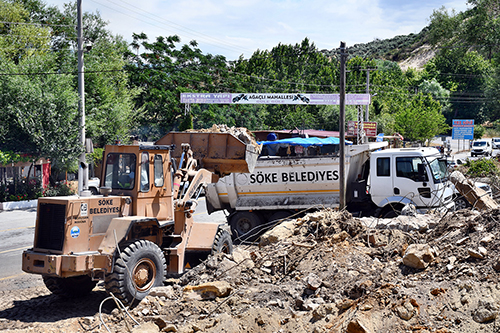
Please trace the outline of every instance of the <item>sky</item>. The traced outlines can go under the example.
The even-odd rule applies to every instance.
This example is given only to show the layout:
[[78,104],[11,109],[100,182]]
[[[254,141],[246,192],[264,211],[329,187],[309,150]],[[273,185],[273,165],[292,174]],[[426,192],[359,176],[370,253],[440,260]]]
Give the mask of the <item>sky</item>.
[[[297,44],[307,37],[314,43],[319,50],[338,48],[341,41],[345,41],[347,47],[380,39],[420,32],[428,23],[433,11],[445,6],[448,10],[463,11],[467,9],[467,0],[170,0],[82,0],[83,12],[99,12],[102,18],[109,23],[108,28],[112,33],[121,35],[128,41],[132,41],[132,33],[145,33],[151,42],[158,36],[179,35],[182,45],[196,39],[203,53],[223,55],[228,60],[235,60],[239,57],[249,58],[257,49],[268,50],[279,44]],[[45,0],[48,5],[57,5],[60,9],[68,0]]]

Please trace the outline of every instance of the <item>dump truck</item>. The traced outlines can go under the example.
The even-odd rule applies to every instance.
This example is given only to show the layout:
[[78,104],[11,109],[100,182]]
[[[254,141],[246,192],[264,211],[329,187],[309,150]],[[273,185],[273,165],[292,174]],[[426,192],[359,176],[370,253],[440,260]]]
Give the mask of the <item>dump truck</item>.
[[153,287],[162,284],[166,276],[177,276],[193,265],[187,258],[198,258],[201,253],[233,251],[230,233],[225,223],[194,223],[193,216],[200,193],[207,184],[233,172],[246,173],[253,171],[256,160],[255,147],[246,144],[229,133],[183,133],[168,133],[154,144],[146,145],[109,145],[105,147],[100,188],[100,195],[51,197],[38,199],[34,246],[22,253],[22,268],[24,272],[42,275],[45,285],[52,293],[67,296],[79,296],[89,293],[99,280],[104,281],[105,288],[126,304],[133,305],[146,296]]
[[[321,144],[316,137],[309,145],[306,138],[296,142],[292,139],[285,140],[288,145],[276,141],[268,151],[273,154],[259,156],[253,173],[235,173],[222,178],[216,183],[207,185],[206,198],[208,213],[220,210],[228,210],[228,222],[232,230],[233,237],[241,239],[254,236],[263,228],[300,211],[312,208],[339,208],[340,194],[338,145]],[[396,217],[406,205],[413,204],[417,212],[425,212],[431,209],[454,209],[453,191],[447,177],[446,162],[435,148],[402,148],[384,149],[388,142],[375,142],[366,144],[345,146],[345,183],[347,209],[357,216]]]

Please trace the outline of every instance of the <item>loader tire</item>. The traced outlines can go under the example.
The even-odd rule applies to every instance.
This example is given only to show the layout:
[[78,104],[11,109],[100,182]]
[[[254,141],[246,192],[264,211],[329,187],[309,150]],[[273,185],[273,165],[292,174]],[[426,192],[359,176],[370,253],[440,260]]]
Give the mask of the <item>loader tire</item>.
[[166,273],[166,262],[165,257],[161,249],[153,242],[146,240],[137,240],[132,242],[127,243],[120,247],[121,251],[121,256],[117,252],[113,273],[106,275],[105,280],[105,288],[108,293],[112,293],[126,305],[135,306],[146,296],[152,288],[163,284]]
[[233,251],[233,244],[229,232],[223,229],[219,229],[216,234],[212,248],[212,254],[219,253],[231,254]]
[[96,285],[98,281],[92,281],[91,277],[87,275],[83,275],[79,276],[65,278],[48,276],[43,276],[43,281],[45,285],[53,294],[69,298],[74,298],[81,297],[85,296],[91,292]]
[[260,231],[259,227],[262,223],[260,216],[255,213],[249,212],[241,211],[232,216],[230,222],[231,231],[235,240],[239,242],[246,241],[253,241],[257,238]]

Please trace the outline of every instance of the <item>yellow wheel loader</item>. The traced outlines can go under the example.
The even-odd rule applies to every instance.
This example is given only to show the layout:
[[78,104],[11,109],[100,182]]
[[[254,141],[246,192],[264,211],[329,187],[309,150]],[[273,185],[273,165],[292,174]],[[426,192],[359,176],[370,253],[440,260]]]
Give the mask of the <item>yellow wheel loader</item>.
[[152,145],[109,145],[105,147],[100,188],[100,195],[52,197],[38,199],[34,247],[22,253],[22,271],[42,275],[45,284],[52,293],[68,296],[79,296],[89,293],[99,280],[103,280],[107,291],[111,292],[126,304],[133,305],[145,297],[153,287],[161,285],[167,275],[181,275],[190,264],[186,259],[186,254],[213,251],[233,251],[229,229],[222,223],[194,223],[193,216],[200,193],[208,183],[216,182],[219,177],[234,172],[252,172],[257,156],[254,146],[245,144],[229,133],[177,133],[171,132]]

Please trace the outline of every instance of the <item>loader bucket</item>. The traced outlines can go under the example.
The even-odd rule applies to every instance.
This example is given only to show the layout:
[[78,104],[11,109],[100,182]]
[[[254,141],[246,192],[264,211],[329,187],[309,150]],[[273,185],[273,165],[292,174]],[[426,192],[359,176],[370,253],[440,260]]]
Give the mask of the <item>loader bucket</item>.
[[222,176],[232,173],[251,173],[255,167],[258,155],[256,147],[251,144],[246,144],[231,134],[227,133],[170,132],[156,142],[155,145],[175,145],[175,149],[171,151],[171,156],[179,159],[182,153],[181,144],[186,143],[190,144],[191,149],[193,152],[194,158],[200,161],[199,167],[203,168]]

